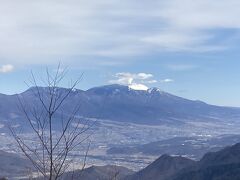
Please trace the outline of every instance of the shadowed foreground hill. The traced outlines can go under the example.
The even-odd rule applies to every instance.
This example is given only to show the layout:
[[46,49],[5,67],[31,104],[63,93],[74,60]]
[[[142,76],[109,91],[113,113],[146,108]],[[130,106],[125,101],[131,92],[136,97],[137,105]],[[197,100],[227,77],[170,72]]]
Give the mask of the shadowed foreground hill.
[[167,155],[163,155],[151,164],[142,170],[138,172],[133,175],[126,178],[126,180],[136,180],[140,179],[147,180],[154,180],[159,179],[163,180],[168,179],[173,176],[176,172],[178,172],[182,169],[186,167],[193,166],[196,162],[192,160],[182,157],[172,157]]
[[124,179],[127,180],[240,180],[240,143],[236,144],[236,145],[224,148],[223,150],[216,152],[207,153],[200,161],[195,162],[182,157],[172,157],[165,155],[162,156],[151,164],[142,170]]
[[198,162],[196,167],[191,169],[185,170],[178,174],[174,180],[191,180],[189,179],[200,180],[239,180],[240,178],[240,143],[237,144],[233,146],[229,147],[228,147],[222,150],[221,151],[208,153]]
[[134,172],[124,167],[118,166],[108,165],[106,166],[94,166],[87,168],[83,170],[80,170],[73,172],[68,173],[62,177],[65,180],[79,179],[84,180],[118,180],[123,179],[127,176],[134,173]]

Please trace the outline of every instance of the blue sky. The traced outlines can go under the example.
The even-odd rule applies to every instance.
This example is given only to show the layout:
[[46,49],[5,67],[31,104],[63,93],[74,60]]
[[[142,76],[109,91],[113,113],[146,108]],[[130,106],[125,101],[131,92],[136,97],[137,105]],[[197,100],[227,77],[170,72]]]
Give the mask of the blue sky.
[[27,88],[23,81],[28,81],[31,70],[40,76],[47,66],[53,73],[59,61],[64,66],[69,67],[68,79],[76,78],[84,72],[84,77],[78,88],[82,89],[112,83],[143,85],[149,87],[158,87],[173,94],[192,99],[199,99],[215,105],[240,106],[240,73],[239,69],[240,22],[240,0],[144,0],[140,1],[134,0],[71,0],[67,1],[55,0],[43,0],[39,2],[27,0],[14,0],[8,1],[0,0],[0,93],[11,94],[21,92]]

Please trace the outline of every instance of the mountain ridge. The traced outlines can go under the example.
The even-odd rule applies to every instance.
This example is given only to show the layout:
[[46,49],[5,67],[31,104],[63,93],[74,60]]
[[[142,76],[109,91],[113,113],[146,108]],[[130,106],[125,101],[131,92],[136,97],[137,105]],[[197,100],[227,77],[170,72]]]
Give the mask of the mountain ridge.
[[[78,115],[83,117],[90,118],[104,119],[122,122],[130,122],[142,124],[157,124],[167,122],[179,122],[183,123],[187,121],[197,121],[201,120],[208,121],[216,121],[228,119],[240,119],[240,108],[235,108],[211,105],[198,100],[196,101],[190,100],[167,93],[157,88],[151,88],[147,91],[143,90],[135,90],[131,89],[127,86],[119,85],[113,84],[115,85],[109,85],[92,88],[85,91],[84,90],[74,89],[62,109],[64,112],[69,113],[74,106],[78,103],[81,107]],[[18,98],[23,98],[26,103],[30,104],[37,103],[37,100],[34,94],[38,89],[41,94],[48,94],[48,88],[44,87],[32,87],[22,93],[14,95],[0,95],[0,114],[2,114],[1,119],[11,119],[12,116],[21,118],[21,114],[17,108]],[[55,93],[65,93],[70,89],[64,88],[57,88]],[[11,106],[11,109],[7,108]]]
[[[73,92],[83,93],[92,92],[96,90],[113,90],[111,91],[118,90],[124,90],[130,92],[128,91],[147,93],[151,94],[152,92],[153,94],[158,93],[164,95],[172,96],[173,97],[182,99],[195,102],[209,105],[213,106],[231,108],[236,109],[240,109],[240,107],[236,107],[230,106],[219,105],[208,103],[205,102],[199,99],[189,99],[184,97],[178,96],[168,92],[164,91],[157,87],[151,87],[146,90],[139,90],[131,89],[130,86],[118,84],[111,84],[109,85],[105,85],[89,88],[85,90],[77,88],[75,88],[74,87]],[[28,92],[33,90],[31,89],[34,89],[39,88],[40,90],[45,89],[49,88],[48,87],[42,86],[37,86],[39,87],[33,86],[31,87],[30,87],[24,91],[18,93],[12,94],[8,94],[0,93],[0,95],[9,96],[15,96],[23,94]],[[65,90],[69,90],[69,88],[65,87],[57,87],[57,89]]]

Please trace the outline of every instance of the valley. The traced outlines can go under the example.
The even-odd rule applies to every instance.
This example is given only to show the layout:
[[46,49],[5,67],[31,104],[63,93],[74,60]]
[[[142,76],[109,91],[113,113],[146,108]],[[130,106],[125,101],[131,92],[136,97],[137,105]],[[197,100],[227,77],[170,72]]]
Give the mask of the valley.
[[[96,165],[102,165],[113,164],[127,167],[133,170],[138,170],[144,167],[157,158],[162,154],[179,155],[196,160],[200,159],[202,155],[209,151],[216,151],[228,145],[231,145],[240,141],[240,124],[235,121],[218,124],[218,127],[213,123],[202,122],[194,123],[187,123],[176,126],[172,124],[169,126],[165,124],[156,126],[130,123],[119,123],[112,121],[91,119],[91,121],[96,121],[97,123],[87,132],[86,136],[90,135],[89,139],[91,142],[90,149],[87,160],[87,166]],[[8,152],[20,153],[16,149],[16,144],[12,137],[3,132],[0,136],[1,145],[0,146],[1,150]],[[76,166],[78,167],[82,164],[82,160],[85,154],[87,142],[79,150],[74,152],[72,155],[75,159]],[[24,137],[32,137],[32,134],[25,133]]]
[[[155,88],[147,91],[139,91],[130,89],[126,86],[114,85],[109,85],[90,89],[86,91],[78,90],[74,90],[70,98],[62,108],[67,116],[74,104],[79,102],[82,108],[76,118],[83,124],[79,124],[77,128],[89,128],[82,136],[82,138],[88,137],[80,146],[68,155],[72,160],[71,169],[81,169],[87,151],[86,167],[112,165],[122,166],[135,171],[141,170],[163,154],[168,154],[174,156],[181,156],[195,160],[201,159],[204,154],[210,151],[217,151],[226,146],[240,142],[240,108],[212,106],[202,102],[189,100],[172,95]],[[16,143],[9,132],[9,125],[21,133],[21,137],[27,138],[27,143],[31,144],[36,144],[36,136],[30,131],[31,129],[25,120],[23,115],[16,107],[18,95],[26,100],[26,106],[30,108],[29,104],[36,101],[35,97],[33,93],[36,89],[32,88],[20,94],[11,96],[3,95],[0,96],[0,110],[1,114],[0,121],[0,150],[16,154],[21,154],[16,145]],[[60,136],[59,132],[60,124],[58,123],[59,115],[54,118],[54,137]],[[64,93],[67,89],[59,88],[58,91]],[[42,94],[46,93],[46,89],[40,88]],[[90,144],[89,149],[87,152],[88,144]],[[73,122],[72,127],[76,126]]]

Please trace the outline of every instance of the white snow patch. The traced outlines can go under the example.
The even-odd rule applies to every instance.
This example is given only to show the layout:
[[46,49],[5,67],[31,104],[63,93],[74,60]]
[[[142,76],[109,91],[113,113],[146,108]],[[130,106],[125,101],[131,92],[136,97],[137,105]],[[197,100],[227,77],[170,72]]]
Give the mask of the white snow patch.
[[137,90],[142,90],[147,91],[149,88],[146,86],[142,84],[138,84],[134,83],[135,84],[132,84],[128,86],[130,89]]

